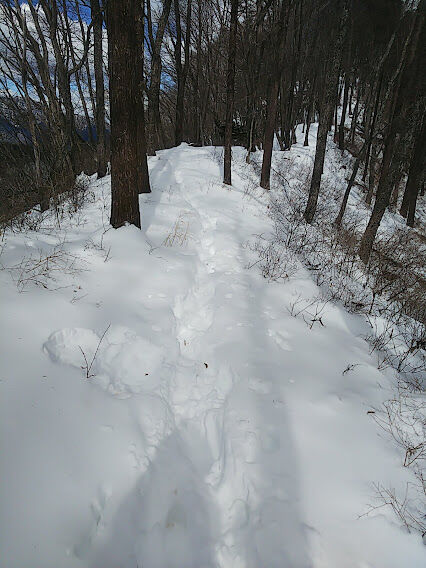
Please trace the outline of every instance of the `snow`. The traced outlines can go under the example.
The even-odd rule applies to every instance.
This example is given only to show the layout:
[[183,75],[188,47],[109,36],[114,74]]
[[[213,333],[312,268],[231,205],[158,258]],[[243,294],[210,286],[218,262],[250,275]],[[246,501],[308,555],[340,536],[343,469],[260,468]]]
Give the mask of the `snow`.
[[[387,399],[393,383],[392,373],[380,371],[362,336],[367,326],[364,320],[329,302],[321,313],[323,326],[291,315],[291,307],[301,299],[307,304],[322,293],[298,261],[289,279],[273,283],[262,277],[252,245],[260,234],[267,240],[274,228],[268,213],[268,195],[253,184],[255,173],[244,162],[243,149],[234,148],[233,188],[221,184],[220,149],[182,146],[161,152],[149,162],[153,193],[140,198],[142,231],[130,226],[113,231],[107,223],[110,178],[91,182],[92,197],[79,215],[62,221],[58,229],[47,218],[36,231],[6,235],[1,262],[6,269],[0,272],[2,299],[0,335],[1,472],[1,567],[182,568],[284,568],[392,568],[425,566],[426,554],[419,535],[406,533],[386,508],[362,517],[374,499],[373,482],[403,489],[412,478],[398,451],[367,412]],[[43,280],[46,288],[16,277],[23,259],[48,254],[61,245],[62,270]]]
[[144,391],[150,391],[158,387],[161,368],[165,361],[163,350],[152,342],[138,336],[130,329],[120,326],[116,326],[107,329],[105,341],[92,330],[77,328],[61,330],[53,333],[43,347],[54,362],[63,363],[86,370],[86,377],[91,379],[112,394],[124,396]]

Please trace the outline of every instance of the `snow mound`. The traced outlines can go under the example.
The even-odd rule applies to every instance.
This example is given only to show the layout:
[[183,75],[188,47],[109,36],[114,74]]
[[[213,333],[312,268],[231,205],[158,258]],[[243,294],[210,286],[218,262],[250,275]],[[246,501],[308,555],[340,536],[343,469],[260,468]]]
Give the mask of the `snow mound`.
[[144,391],[152,391],[161,383],[161,368],[165,359],[163,350],[148,339],[139,336],[130,329],[123,326],[111,326],[105,334],[98,335],[94,330],[79,328],[66,328],[52,333],[44,346],[44,350],[54,362],[70,365],[81,369],[89,375],[89,379],[113,395],[126,396]]
[[53,362],[65,364],[80,367],[84,364],[84,358],[81,350],[83,350],[89,362],[93,357],[100,340],[99,336],[92,330],[83,328],[69,328],[57,331],[51,334],[49,338],[43,347],[44,351],[49,355]]

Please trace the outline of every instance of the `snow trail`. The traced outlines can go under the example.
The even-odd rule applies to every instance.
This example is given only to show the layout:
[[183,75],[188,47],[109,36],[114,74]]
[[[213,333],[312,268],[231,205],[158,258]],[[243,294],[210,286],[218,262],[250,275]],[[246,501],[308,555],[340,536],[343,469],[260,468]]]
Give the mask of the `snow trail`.
[[[212,206],[205,191],[185,192],[185,175],[195,159],[190,148],[182,148],[173,158],[172,170],[176,180],[175,188],[185,196],[188,209],[199,217],[199,234],[193,236],[197,241],[197,259],[193,286],[174,308],[182,358],[171,393],[178,424],[182,421],[198,428],[199,436],[204,439],[212,459],[206,478],[211,501],[216,503],[220,524],[219,537],[216,546],[217,561],[224,566],[278,566],[285,562],[292,566],[308,566],[305,540],[298,513],[297,469],[282,398],[273,381],[280,370],[266,362],[272,358],[268,350],[276,348],[269,338],[260,314],[247,309],[254,301],[252,274],[247,272],[247,255],[243,247],[247,233],[244,217],[254,213],[254,208],[241,204],[241,196],[224,187],[226,212],[220,200]],[[188,445],[188,462],[196,461],[199,448]],[[283,532],[288,543],[283,545]]]

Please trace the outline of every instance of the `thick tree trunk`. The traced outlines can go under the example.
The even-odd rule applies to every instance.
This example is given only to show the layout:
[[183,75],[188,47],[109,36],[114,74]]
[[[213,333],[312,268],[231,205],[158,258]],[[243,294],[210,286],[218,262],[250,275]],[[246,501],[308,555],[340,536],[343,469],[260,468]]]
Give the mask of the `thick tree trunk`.
[[223,183],[231,186],[231,154],[232,136],[233,114],[235,71],[236,45],[237,33],[238,4],[238,0],[231,0],[231,16],[229,42],[228,64],[227,77],[226,108],[224,149],[224,174]]
[[134,116],[135,108],[138,108],[140,95],[138,70],[136,62],[140,60],[138,53],[140,46],[137,39],[138,35],[136,22],[140,14],[141,4],[132,0],[117,0],[108,3],[107,10],[110,94],[111,136],[111,198],[111,224],[115,229],[127,223],[133,224],[140,228],[140,219],[138,189],[138,122]]
[[304,215],[305,219],[308,223],[312,222],[316,210],[322,174],[325,156],[329,121],[333,111],[333,104],[331,103],[326,106],[321,113],[323,116],[319,123],[316,144],[316,150],[313,171],[308,200]]
[[376,234],[387,206],[388,206],[392,189],[391,176],[391,163],[395,147],[395,138],[389,137],[386,144],[384,152],[381,174],[374,207],[368,224],[360,243],[359,255],[362,261],[366,264],[369,259]]
[[275,28],[276,42],[272,44],[274,51],[273,63],[275,68],[272,71],[272,76],[269,86],[269,92],[264,134],[263,143],[263,155],[260,186],[266,189],[270,189],[270,176],[273,144],[279,92],[282,73],[283,61],[283,54],[286,43],[289,18],[290,13],[288,0],[281,3],[280,15]]
[[426,141],[426,116],[423,114],[421,127],[418,131],[415,142],[409,170],[408,178],[401,208],[401,215],[407,218],[407,225],[413,227],[417,200],[419,193],[424,182],[426,165],[425,153]]

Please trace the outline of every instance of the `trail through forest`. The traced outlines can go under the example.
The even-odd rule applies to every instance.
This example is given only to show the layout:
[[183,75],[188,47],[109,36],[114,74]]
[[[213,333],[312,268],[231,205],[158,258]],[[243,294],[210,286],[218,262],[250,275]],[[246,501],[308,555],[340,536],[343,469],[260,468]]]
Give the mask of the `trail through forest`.
[[76,259],[73,270],[61,270],[52,289],[29,285],[20,293],[7,270],[0,273],[6,298],[1,343],[9,358],[1,358],[1,427],[13,424],[1,451],[5,452],[3,510],[14,511],[1,538],[4,566],[122,568],[262,568],[420,567],[425,558],[419,538],[404,532],[384,509],[362,517],[372,500],[372,483],[380,479],[402,488],[411,479],[392,443],[384,438],[368,411],[385,400],[392,386],[391,374],[380,371],[363,338],[366,322],[331,303],[324,304],[319,323],[308,307],[321,293],[306,269],[297,262],[290,277],[274,283],[262,277],[255,243],[271,238],[274,224],[268,215],[269,195],[257,187],[247,192],[256,176],[240,148],[234,148],[233,187],[223,186],[219,149],[182,146],[159,152],[149,163],[153,194],[141,196],[142,232],[130,226],[112,232],[102,221],[109,206],[109,177],[91,183],[92,198],[84,208],[78,223],[74,217],[54,231],[47,220],[36,232],[8,236],[2,260],[9,267],[38,249],[47,254],[57,244]]

